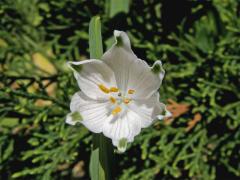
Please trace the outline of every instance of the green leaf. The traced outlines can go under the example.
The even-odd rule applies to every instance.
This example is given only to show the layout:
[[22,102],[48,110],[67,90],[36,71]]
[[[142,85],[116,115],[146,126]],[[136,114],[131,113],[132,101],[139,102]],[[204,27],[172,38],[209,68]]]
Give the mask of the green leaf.
[[2,158],[1,160],[0,158],[0,162],[8,159],[13,152],[14,148],[14,142],[15,141],[11,140],[4,152]]
[[123,12],[127,13],[129,12],[129,8],[130,2],[129,0],[110,0],[110,7],[109,16],[112,17],[119,13]]
[[[101,134],[94,134],[93,137],[93,147],[91,155],[90,164],[90,171],[91,179],[94,180],[104,180],[111,179],[110,170],[113,151],[113,149],[110,140],[105,137]],[[102,44],[101,30],[101,26],[100,17],[93,17],[90,22],[89,31],[89,42],[90,54],[90,58],[93,58],[100,59],[103,53]]]
[[101,26],[100,17],[98,16],[96,16],[91,19],[89,27],[89,44],[90,54],[90,58],[100,59],[103,53],[102,43],[101,30]]

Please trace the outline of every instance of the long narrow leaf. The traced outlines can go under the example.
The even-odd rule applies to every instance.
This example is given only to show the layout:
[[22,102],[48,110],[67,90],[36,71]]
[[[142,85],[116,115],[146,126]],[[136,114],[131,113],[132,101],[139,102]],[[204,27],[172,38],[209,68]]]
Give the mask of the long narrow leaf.
[[[111,174],[110,166],[111,168],[111,162],[112,158],[113,150],[111,143],[108,139],[101,134],[94,134],[93,137],[93,146],[90,163],[90,171],[91,179],[94,180],[106,180],[111,179],[110,172]],[[89,31],[89,40],[90,54],[90,58],[95,58],[100,59],[103,53],[102,46],[101,29],[101,25],[100,18],[98,17],[93,17],[90,22]]]

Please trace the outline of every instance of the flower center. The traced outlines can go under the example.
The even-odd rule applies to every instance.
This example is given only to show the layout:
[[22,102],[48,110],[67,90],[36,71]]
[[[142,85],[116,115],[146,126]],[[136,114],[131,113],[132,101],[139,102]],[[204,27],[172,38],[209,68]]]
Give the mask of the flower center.
[[[112,115],[116,115],[120,113],[121,112],[123,108],[121,107],[125,104],[126,105],[130,103],[133,100],[127,96],[122,94],[117,87],[112,87],[108,88],[102,84],[99,84],[98,86],[101,91],[107,94],[111,94],[109,98],[109,100],[114,106],[114,107],[111,113]],[[128,89],[127,94],[130,95],[134,94],[135,92],[136,91],[132,89]]]

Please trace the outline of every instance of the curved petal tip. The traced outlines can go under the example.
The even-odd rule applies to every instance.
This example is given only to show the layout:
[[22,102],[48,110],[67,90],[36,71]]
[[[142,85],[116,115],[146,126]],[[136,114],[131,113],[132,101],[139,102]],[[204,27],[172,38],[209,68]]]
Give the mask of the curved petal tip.
[[71,125],[75,125],[83,120],[82,116],[81,115],[79,112],[75,111],[76,112],[72,112],[67,115],[66,119],[66,123]]
[[153,73],[159,76],[160,82],[160,86],[162,83],[162,81],[164,77],[165,73],[165,71],[162,66],[162,62],[159,60],[157,60],[153,65],[151,69]]
[[117,46],[121,46],[127,49],[131,49],[131,46],[130,41],[128,36],[124,31],[114,30],[114,36],[116,41],[115,45]]
[[172,118],[172,113],[165,108],[164,111],[165,112],[161,115],[159,115],[156,117],[160,120],[162,120],[166,118]]
[[125,152],[127,148],[128,140],[127,138],[122,138],[119,140],[113,140],[113,145],[116,146],[117,146],[117,153],[124,153]]

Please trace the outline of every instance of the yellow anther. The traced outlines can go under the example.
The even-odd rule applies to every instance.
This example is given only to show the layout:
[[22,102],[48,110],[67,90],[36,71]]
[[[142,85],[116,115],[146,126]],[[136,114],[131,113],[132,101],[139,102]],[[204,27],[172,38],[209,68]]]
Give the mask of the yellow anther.
[[110,92],[118,92],[119,89],[115,87],[111,87],[110,90]]
[[98,86],[103,92],[108,94],[110,91],[109,89],[102,84],[99,84]]
[[126,98],[122,101],[126,104],[128,104],[131,100],[132,99]]
[[121,113],[121,109],[122,110],[120,106],[118,106],[112,111],[112,115],[115,115],[119,113],[120,111]]
[[110,99],[110,100],[113,104],[116,103],[116,99],[115,98],[111,96]]
[[134,91],[136,90],[130,89],[128,90],[128,94],[132,94],[136,92]]

